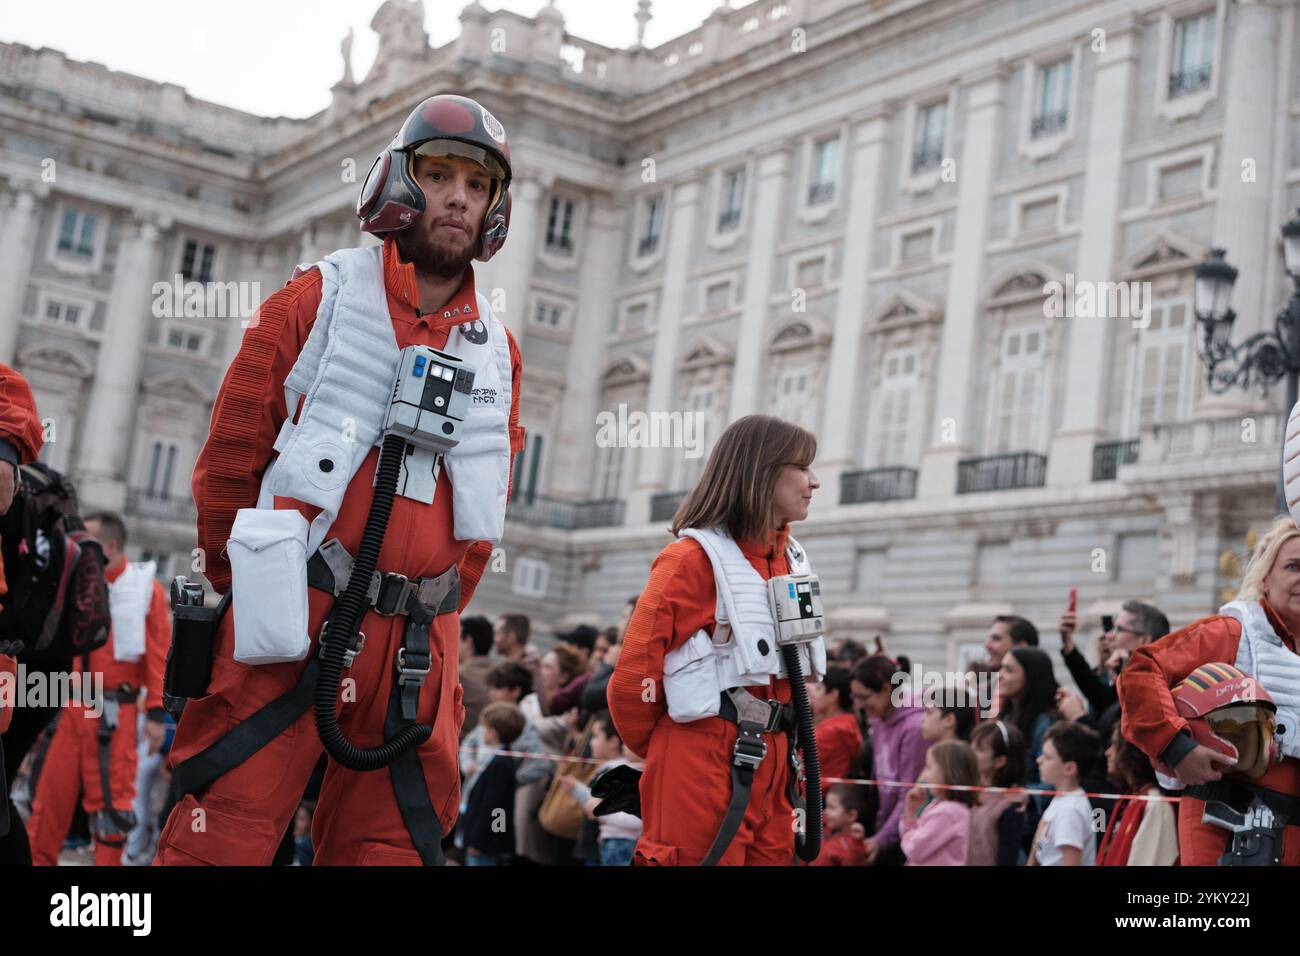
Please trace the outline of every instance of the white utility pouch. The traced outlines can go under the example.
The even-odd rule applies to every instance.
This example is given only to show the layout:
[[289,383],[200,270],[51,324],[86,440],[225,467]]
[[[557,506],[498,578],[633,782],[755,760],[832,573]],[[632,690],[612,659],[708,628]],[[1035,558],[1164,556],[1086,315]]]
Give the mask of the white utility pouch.
[[306,550],[309,523],[297,510],[246,508],[238,511],[227,545],[227,553],[232,571],[232,605],[235,633],[234,659],[249,666],[302,660],[309,652]]
[[665,655],[663,669],[663,690],[670,718],[680,724],[719,714],[721,689],[710,635],[702,629],[682,645]]

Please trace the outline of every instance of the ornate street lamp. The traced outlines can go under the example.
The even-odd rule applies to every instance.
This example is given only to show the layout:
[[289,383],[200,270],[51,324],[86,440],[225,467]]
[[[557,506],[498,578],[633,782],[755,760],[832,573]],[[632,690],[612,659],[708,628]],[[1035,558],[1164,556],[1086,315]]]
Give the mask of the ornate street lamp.
[[[1236,269],[1225,261],[1225,250],[1216,247],[1195,270],[1194,311],[1203,333],[1198,348],[1207,370],[1207,385],[1212,393],[1221,394],[1234,387],[1245,389],[1257,386],[1261,392],[1286,377],[1286,402],[1283,415],[1288,416],[1297,399],[1297,377],[1300,373],[1300,216],[1299,212],[1282,227],[1285,266],[1294,286],[1291,298],[1277,313],[1273,331],[1258,332],[1236,346],[1231,344],[1231,332],[1236,315],[1230,307],[1231,292],[1238,274]],[[1287,510],[1279,476],[1279,514]]]

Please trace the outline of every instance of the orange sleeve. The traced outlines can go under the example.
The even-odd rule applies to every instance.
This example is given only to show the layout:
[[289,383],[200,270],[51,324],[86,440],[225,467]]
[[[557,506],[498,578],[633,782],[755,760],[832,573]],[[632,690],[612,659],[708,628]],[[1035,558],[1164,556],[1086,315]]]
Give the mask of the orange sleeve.
[[12,443],[20,455],[20,463],[30,463],[38,457],[43,443],[43,430],[37,411],[34,396],[28,383],[23,376],[8,366],[0,364],[0,437]]
[[142,659],[140,679],[146,690],[146,709],[152,711],[162,708],[163,678],[167,654],[171,641],[171,620],[168,596],[161,583],[154,580],[151,604],[146,619],[146,650]]
[[227,371],[214,406],[209,435],[200,453],[193,472],[192,491],[197,510],[198,542],[204,553],[205,573],[214,590],[222,594],[230,588],[230,567],[224,552],[237,510],[256,505],[262,475],[269,463],[280,428],[288,414],[283,385],[314,322],[321,295],[320,271],[312,270],[275,292],[262,304],[245,333],[238,353]]
[[[7,683],[11,681],[16,681],[16,659],[7,655],[0,655],[0,681]],[[0,695],[0,734],[7,731],[13,715],[13,708],[4,705],[3,700],[8,695]],[[16,695],[16,684],[12,684],[10,688]]]
[[664,656],[703,628],[712,633],[717,596],[712,569],[706,554],[697,542],[686,537],[667,546],[654,561],[647,584],[637,600],[614,671],[606,687],[609,710],[622,740],[635,754],[645,756],[653,728],[667,711],[662,689]]
[[[519,425],[520,392],[522,377],[522,357],[513,335],[506,329],[511,361],[512,375],[511,403],[508,426],[509,430],[511,462],[508,477],[507,503],[512,495],[514,456],[523,450],[525,441],[525,430]],[[490,558],[493,544],[487,541],[477,541],[470,546],[460,563],[460,601],[457,613],[463,612],[473,595]]]
[[1197,621],[1158,640],[1134,650],[1117,679],[1117,690],[1122,712],[1122,735],[1155,760],[1189,722],[1177,713],[1170,690],[1198,667],[1211,662],[1232,663],[1236,658],[1242,627],[1235,619],[1216,615]]

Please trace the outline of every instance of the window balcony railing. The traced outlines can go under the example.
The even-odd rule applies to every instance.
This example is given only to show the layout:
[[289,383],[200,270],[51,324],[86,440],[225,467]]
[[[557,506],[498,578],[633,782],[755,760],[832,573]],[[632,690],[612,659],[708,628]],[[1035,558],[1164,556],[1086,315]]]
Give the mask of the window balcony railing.
[[1208,87],[1212,79],[1212,66],[1207,64],[1189,68],[1171,73],[1169,79],[1169,99],[1189,94]]
[[1031,120],[1031,138],[1037,138],[1050,135],[1064,129],[1068,122],[1068,111],[1063,111],[1036,115]]
[[571,238],[565,234],[558,236],[547,236],[546,249],[551,252],[563,255],[571,255],[573,250],[573,244]]
[[984,457],[959,460],[957,490],[959,494],[1042,486],[1045,482],[1047,457],[1030,451]]
[[831,182],[815,183],[809,187],[808,196],[808,205],[815,205],[829,201],[833,199],[835,191],[835,185],[832,181]]
[[922,145],[914,150],[912,160],[912,173],[919,173],[939,166],[943,158],[942,145]]
[[671,521],[681,503],[685,498],[689,491],[679,491],[663,492],[653,495],[650,500],[650,522]]
[[531,498],[521,495],[511,500],[506,514],[509,519],[529,524],[564,530],[622,525],[624,519],[625,503],[620,500],[579,501],[556,499],[538,495]]
[[643,257],[651,254],[656,250],[659,239],[658,235],[649,235],[641,238],[638,244],[638,255]]
[[726,210],[719,215],[717,227],[717,232],[722,233],[731,231],[737,228],[740,222],[741,216],[740,210]]
[[840,504],[886,501],[915,498],[917,470],[904,467],[881,467],[872,469],[842,473],[840,481]]
[[1094,446],[1092,476],[1092,481],[1114,480],[1117,476],[1118,467],[1122,464],[1134,464],[1138,459],[1139,439],[1099,443]]
[[192,499],[188,496],[170,495],[147,489],[128,489],[126,508],[128,513],[148,518],[187,523],[195,522],[197,516],[197,510]]

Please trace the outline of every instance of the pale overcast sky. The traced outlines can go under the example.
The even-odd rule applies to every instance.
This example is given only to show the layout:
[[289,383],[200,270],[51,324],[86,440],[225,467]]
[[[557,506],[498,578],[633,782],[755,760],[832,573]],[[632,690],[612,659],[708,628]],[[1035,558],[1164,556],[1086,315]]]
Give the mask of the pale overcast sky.
[[[196,97],[264,115],[308,116],[328,106],[330,88],[342,75],[341,42],[350,27],[354,28],[353,71],[358,80],[367,73],[378,42],[368,24],[382,0],[230,0],[209,4],[172,0],[0,0],[0,40],[57,49],[74,59],[101,63],[109,68],[183,86]],[[636,37],[636,0],[557,0],[569,33],[616,48],[630,46]],[[651,47],[696,28],[718,0],[654,0],[646,41]],[[459,34],[459,13],[469,0],[425,0],[425,28],[432,46],[441,46]],[[483,0],[488,10],[508,9],[531,17],[545,5],[545,0]],[[744,0],[733,0],[732,6],[745,6]]]

